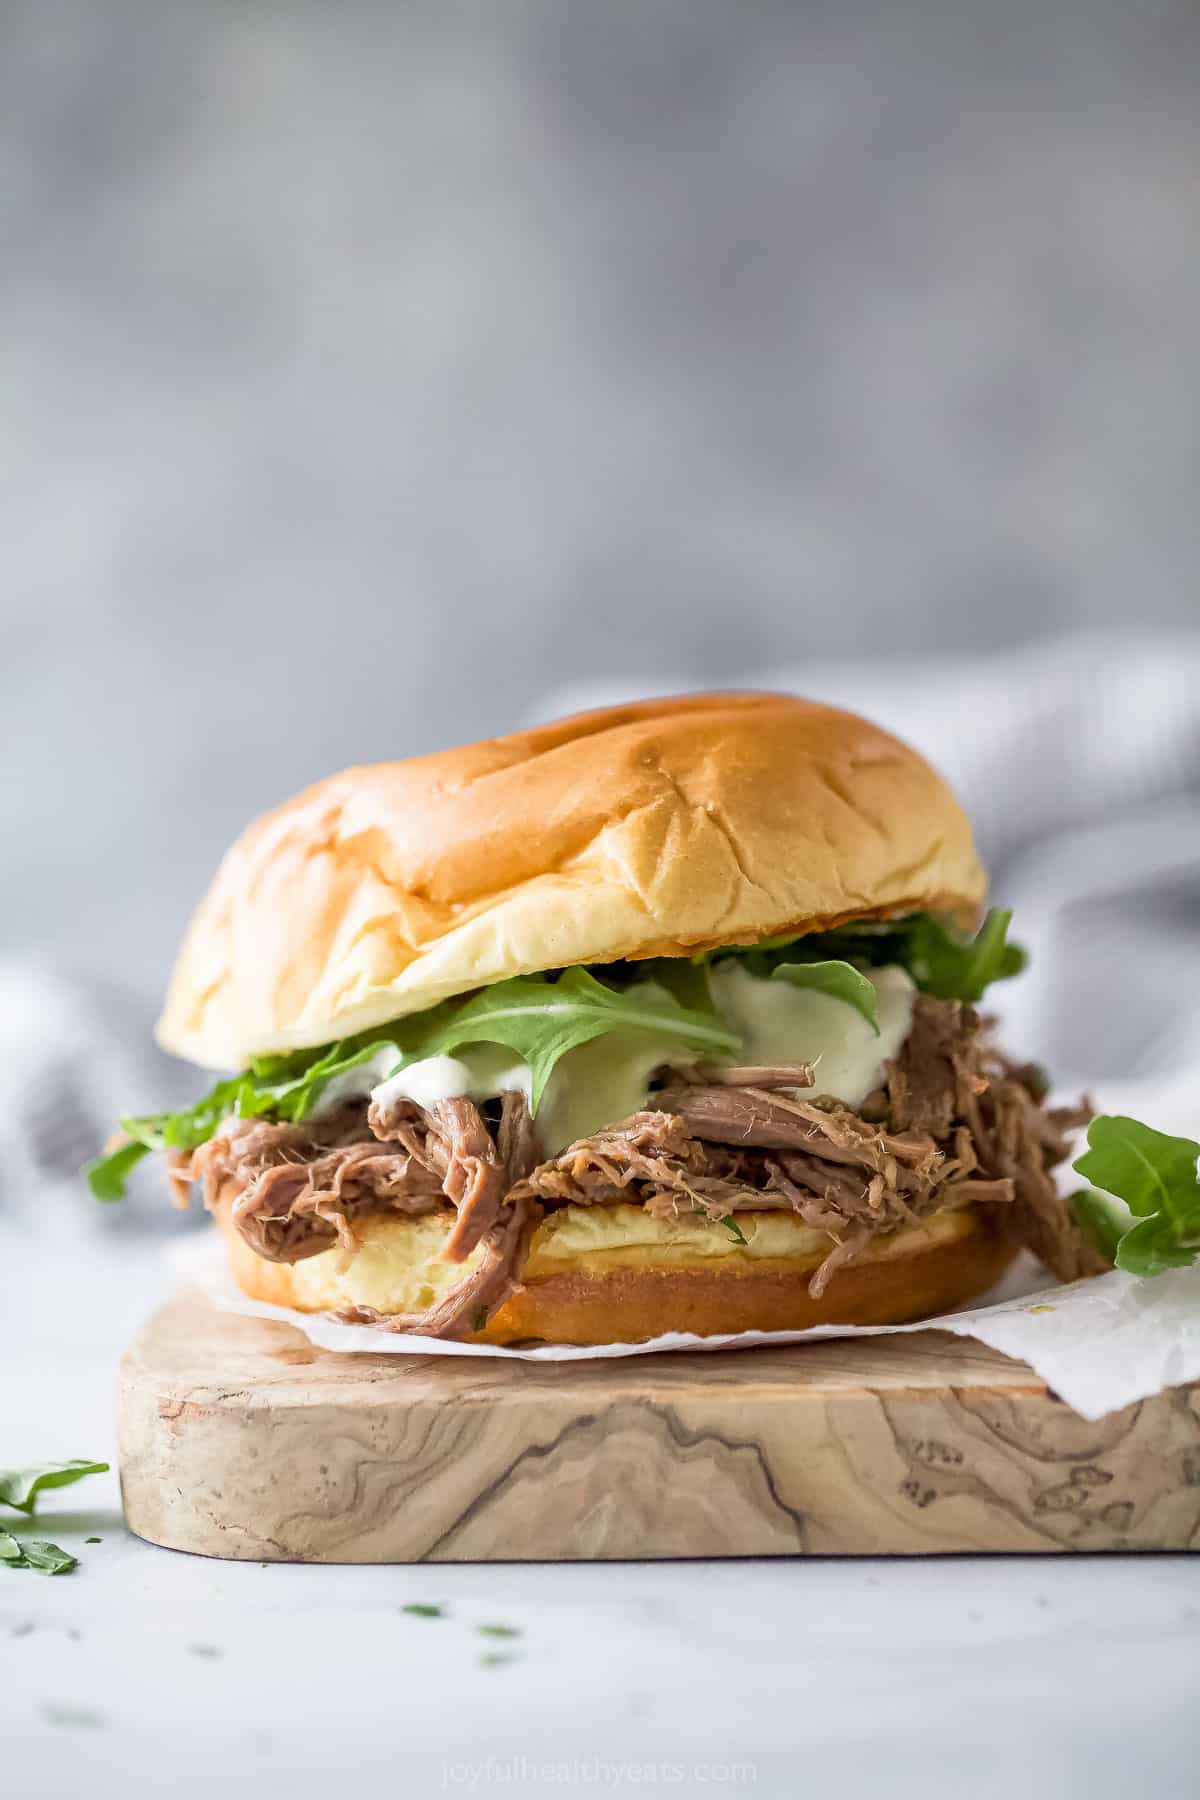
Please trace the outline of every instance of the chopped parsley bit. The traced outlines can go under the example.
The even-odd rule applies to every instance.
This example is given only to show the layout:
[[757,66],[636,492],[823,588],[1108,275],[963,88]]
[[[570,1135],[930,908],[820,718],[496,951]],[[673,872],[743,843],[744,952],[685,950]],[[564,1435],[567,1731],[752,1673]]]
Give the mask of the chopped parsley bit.
[[89,1545],[94,1544],[100,1544],[104,1541],[98,1536],[89,1536],[84,1539],[84,1543]]
[[439,1604],[423,1603],[408,1603],[400,1608],[402,1613],[421,1618],[442,1618],[446,1616],[443,1606]]
[[503,1639],[509,1639],[516,1638],[522,1635],[520,1628],[502,1623],[483,1623],[476,1627],[478,1633],[492,1638]]
[[716,1221],[727,1228],[732,1241],[742,1246],[746,1246],[748,1242],[732,1214],[728,1214]]
[[474,1316],[473,1325],[473,1330],[477,1332],[484,1330],[486,1328],[488,1317],[488,1312],[486,1307],[480,1307]]
[[487,1668],[496,1668],[510,1665],[520,1660],[514,1653],[502,1651],[489,1651],[480,1656],[480,1666]]
[[223,1656],[223,1650],[218,1646],[206,1643],[192,1643],[187,1646],[189,1653],[196,1656],[208,1659],[216,1659]]

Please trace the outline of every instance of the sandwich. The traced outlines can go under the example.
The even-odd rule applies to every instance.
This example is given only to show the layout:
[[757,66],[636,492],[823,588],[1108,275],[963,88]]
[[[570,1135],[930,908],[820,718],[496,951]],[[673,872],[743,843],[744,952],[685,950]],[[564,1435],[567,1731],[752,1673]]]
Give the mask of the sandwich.
[[1024,1246],[1066,1281],[1108,1268],[1116,1238],[1060,1197],[1054,1174],[1089,1109],[1048,1105],[1044,1075],[1001,1050],[980,1007],[987,988],[1021,969],[1004,911],[985,912],[985,881],[968,822],[948,786],[910,747],[851,713],[777,694],[699,695],[618,706],[415,760],[352,769],[321,782],[251,825],[224,859],[185,936],[157,1031],[161,1045],[220,1077],[193,1107],[131,1119],[88,1174],[97,1197],[115,1199],[140,1158],[161,1151],[178,1202],[199,1189],[224,1238],[234,1280],[252,1298],[397,1333],[498,1344],[535,1340],[581,1345],[927,1318],[987,1291]]

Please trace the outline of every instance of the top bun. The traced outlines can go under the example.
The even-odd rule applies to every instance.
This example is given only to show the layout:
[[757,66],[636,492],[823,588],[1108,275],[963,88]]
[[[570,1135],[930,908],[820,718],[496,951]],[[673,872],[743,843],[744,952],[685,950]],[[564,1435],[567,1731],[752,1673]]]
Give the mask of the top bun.
[[164,1048],[211,1068],[239,1068],[256,1055],[323,1044],[507,977],[575,964],[668,955],[928,908],[974,922],[986,889],[968,823],[948,786],[913,750],[854,714],[782,695],[745,693],[654,700],[589,712],[532,730],[402,762],[351,769],[316,785],[251,825],[226,856],[186,935],[157,1031]]

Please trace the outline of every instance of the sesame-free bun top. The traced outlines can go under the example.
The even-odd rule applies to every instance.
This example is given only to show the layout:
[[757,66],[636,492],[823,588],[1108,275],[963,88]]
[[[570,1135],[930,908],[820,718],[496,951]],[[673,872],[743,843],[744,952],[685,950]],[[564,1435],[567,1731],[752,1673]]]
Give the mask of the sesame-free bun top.
[[581,963],[688,953],[716,945],[928,908],[973,922],[986,889],[968,823],[948,786],[912,749],[854,714],[782,695],[744,692],[652,700],[585,713],[527,731],[397,763],[353,768],[319,783],[252,824],[229,851],[187,931],[157,1033],[163,1047],[207,1067],[236,1069],[258,1054],[323,1044],[507,977]]

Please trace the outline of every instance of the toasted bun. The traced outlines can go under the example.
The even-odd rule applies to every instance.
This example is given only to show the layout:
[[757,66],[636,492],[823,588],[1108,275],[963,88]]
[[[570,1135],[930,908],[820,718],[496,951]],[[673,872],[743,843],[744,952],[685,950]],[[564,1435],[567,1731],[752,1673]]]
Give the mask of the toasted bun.
[[252,825],[228,853],[186,936],[157,1033],[165,1048],[211,1068],[238,1068],[258,1054],[323,1044],[507,977],[580,963],[683,954],[710,946],[930,907],[973,922],[986,888],[968,824],[949,788],[914,751],[855,715],[781,695],[733,693],[654,701],[597,711],[506,737],[400,763],[351,769],[315,786]]
[[[921,1225],[873,1241],[859,1259],[837,1271],[819,1299],[808,1293],[811,1274],[829,1248],[829,1240],[789,1214],[738,1213],[746,1248],[736,1246],[705,1221],[655,1221],[639,1207],[622,1205],[565,1208],[544,1219],[533,1238],[519,1288],[470,1341],[504,1344],[531,1338],[579,1346],[641,1341],[672,1330],[711,1335],[756,1330],[798,1330],[826,1323],[885,1324],[932,1316],[988,1290],[1012,1260],[1014,1246],[970,1208],[935,1215]],[[235,1279],[247,1296],[306,1312],[343,1312],[360,1308],[385,1317],[428,1306],[462,1278],[463,1268],[437,1260],[454,1215],[449,1210],[417,1219],[382,1215],[359,1222],[357,1250],[333,1249],[293,1265],[264,1262],[244,1243],[223,1204],[217,1210]]]

